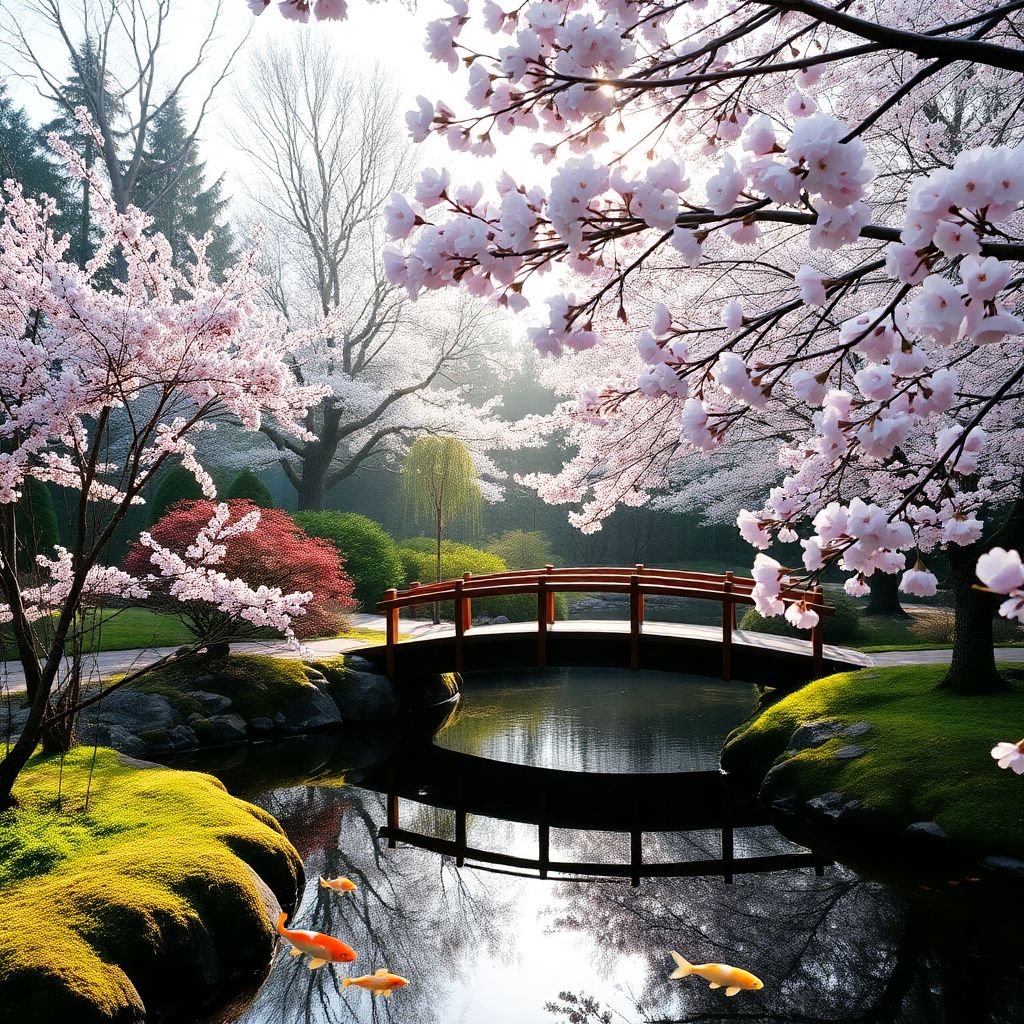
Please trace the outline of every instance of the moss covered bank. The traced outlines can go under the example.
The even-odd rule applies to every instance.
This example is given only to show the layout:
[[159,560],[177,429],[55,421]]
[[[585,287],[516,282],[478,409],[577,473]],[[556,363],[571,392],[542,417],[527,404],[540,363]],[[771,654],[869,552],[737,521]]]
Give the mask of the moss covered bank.
[[922,852],[946,864],[975,867],[984,872],[1024,878],[1024,778],[998,769],[988,753],[998,740],[1017,739],[1024,728],[1024,666],[1006,666],[1013,685],[1006,693],[966,697],[936,689],[946,670],[944,666],[914,666],[841,673],[814,682],[773,705],[730,735],[722,754],[722,766],[749,788],[756,788],[763,803],[777,811],[784,828],[803,840],[816,836],[841,857],[843,850],[888,861],[906,853],[920,866]]
[[260,969],[268,962],[273,948],[272,915],[295,902],[302,871],[300,858],[275,820],[261,809],[230,796],[215,778],[132,761],[112,750],[79,748],[65,758],[36,756],[26,769],[15,790],[18,806],[0,817],[0,1022],[138,1022],[177,1008],[200,1005],[236,974]]

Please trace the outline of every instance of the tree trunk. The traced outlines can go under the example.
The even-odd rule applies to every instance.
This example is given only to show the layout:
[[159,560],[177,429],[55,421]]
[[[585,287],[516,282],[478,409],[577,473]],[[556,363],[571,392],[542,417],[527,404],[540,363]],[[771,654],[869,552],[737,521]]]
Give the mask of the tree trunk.
[[301,482],[297,490],[297,497],[298,511],[319,511],[324,509],[326,500],[326,466],[322,466],[319,459],[314,456],[303,459]]
[[[438,513],[436,525],[436,578],[435,582],[441,582],[442,576],[442,529],[440,513]],[[440,602],[435,602],[433,606],[433,623],[436,625],[440,623]]]
[[991,595],[974,589],[976,580],[975,570],[978,557],[991,545],[985,542],[966,547],[950,546],[946,553],[950,567],[954,610],[954,627],[952,663],[940,686],[959,694],[988,693],[1006,689],[1007,684],[999,674],[995,663],[992,622],[998,600]]
[[909,618],[909,614],[903,609],[900,603],[898,586],[900,577],[898,573],[883,573],[875,571],[867,580],[870,590],[868,602],[863,614],[869,616],[885,616]]

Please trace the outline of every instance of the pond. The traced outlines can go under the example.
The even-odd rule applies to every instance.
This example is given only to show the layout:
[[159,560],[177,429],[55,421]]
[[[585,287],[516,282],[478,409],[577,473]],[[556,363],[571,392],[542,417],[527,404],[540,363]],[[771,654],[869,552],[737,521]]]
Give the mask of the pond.
[[[793,1024],[816,1022],[1018,1022],[1024,1018],[1024,979],[1018,939],[1022,909],[988,900],[978,884],[906,893],[831,864],[818,876],[814,856],[790,844],[751,809],[724,793],[716,762],[723,737],[755,706],[753,686],[664,673],[583,669],[469,679],[459,710],[435,734],[368,727],[193,760],[188,765],[217,773],[230,790],[276,815],[306,863],[307,888],[292,925],[337,935],[359,951],[358,963],[308,971],[304,958],[279,954],[256,994],[215,1019],[236,1024],[330,1024],[342,1021],[389,1021],[422,1024],[584,1024],[737,1020]],[[765,981],[765,989],[728,998],[696,977],[670,982],[672,949],[696,963],[719,961],[748,969]],[[341,985],[341,979],[387,967],[413,982],[387,1000]],[[318,875],[351,877],[360,888],[343,895],[318,886]],[[555,864],[576,865],[591,873],[566,878],[553,870]],[[783,868],[769,873],[745,872],[744,861]]]

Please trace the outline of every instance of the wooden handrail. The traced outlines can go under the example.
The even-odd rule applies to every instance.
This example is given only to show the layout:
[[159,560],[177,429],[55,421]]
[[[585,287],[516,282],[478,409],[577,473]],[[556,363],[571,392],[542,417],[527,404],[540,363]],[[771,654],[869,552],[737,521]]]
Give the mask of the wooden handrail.
[[[619,593],[630,596],[630,665],[639,669],[640,645],[647,596],[669,596],[721,602],[722,608],[722,676],[727,680],[731,674],[732,635],[736,627],[735,605],[753,605],[754,579],[735,576],[731,571],[723,574],[702,573],[647,567],[641,564],[628,567],[556,567],[549,565],[537,570],[514,570],[476,575],[466,574],[460,579],[427,584],[414,583],[404,592],[391,589],[377,606],[387,619],[387,663],[389,676],[394,676],[394,649],[398,633],[398,615],[401,609],[445,601],[455,603],[456,669],[462,671],[464,652],[464,635],[471,627],[471,607],[473,599],[531,594],[537,598],[538,665],[547,666],[547,634],[555,619],[555,595],[560,592],[586,592]],[[779,596],[785,605],[800,603],[824,617],[835,613],[835,608],[825,603],[819,586],[809,590],[789,588]],[[821,621],[811,631],[811,653],[816,675],[821,673],[823,662],[823,634]]]

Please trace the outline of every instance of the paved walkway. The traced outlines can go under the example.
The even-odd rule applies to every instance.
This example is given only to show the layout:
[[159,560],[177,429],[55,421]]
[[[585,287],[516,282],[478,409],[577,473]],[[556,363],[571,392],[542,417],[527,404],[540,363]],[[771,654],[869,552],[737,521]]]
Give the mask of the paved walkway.
[[[232,644],[232,651],[239,653],[275,655],[279,657],[330,656],[358,649],[367,645],[363,640],[342,638],[308,641],[300,652],[280,641],[241,642]],[[144,666],[174,653],[175,647],[103,652],[89,656],[86,669],[87,683]],[[882,666],[948,663],[952,659],[950,650],[929,650],[865,654],[846,648],[825,645],[824,656],[870,667]],[[675,635],[714,641],[721,636],[719,627],[649,621],[643,627],[648,634]],[[764,648],[807,651],[807,641],[737,630],[734,634],[734,643],[756,645]],[[554,632],[598,630],[605,632],[627,632],[630,624],[614,620],[570,620],[556,622]],[[423,620],[401,619],[400,631],[403,635],[418,639],[454,634],[454,627],[450,624],[435,625]],[[25,689],[24,675],[17,662],[0,663],[0,691],[19,692]],[[537,625],[529,622],[474,627],[473,633],[493,631],[533,633]],[[361,613],[353,616],[353,626],[384,632],[384,616]],[[1024,648],[997,648],[995,652],[997,661],[1024,661]]]

